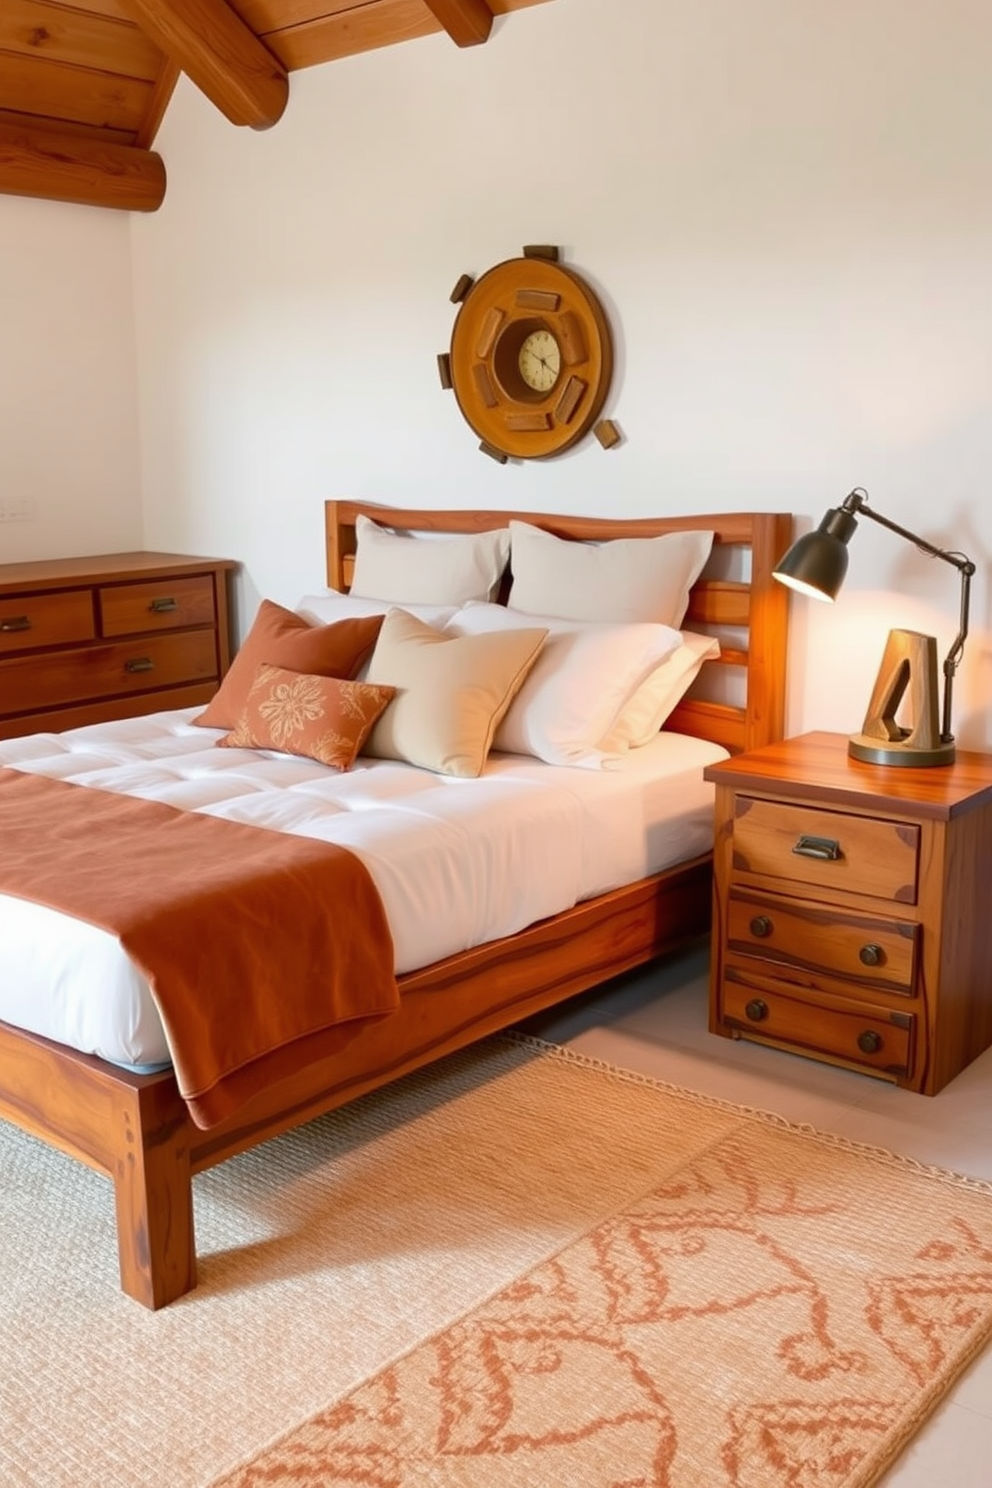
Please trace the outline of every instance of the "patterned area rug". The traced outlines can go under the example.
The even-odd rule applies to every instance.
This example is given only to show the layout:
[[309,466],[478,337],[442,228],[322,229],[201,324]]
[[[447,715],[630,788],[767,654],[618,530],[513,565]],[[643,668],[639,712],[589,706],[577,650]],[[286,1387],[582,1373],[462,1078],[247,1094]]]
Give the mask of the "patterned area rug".
[[4,1245],[0,1250],[0,1420],[0,1481],[8,1488],[187,1488],[301,1485],[311,1488],[859,1488],[875,1483],[992,1332],[992,1187],[594,1064],[532,1041],[496,1039],[202,1176],[196,1190],[201,1286],[174,1306],[151,1315],[117,1293],[109,1186],[102,1179],[1,1125]]

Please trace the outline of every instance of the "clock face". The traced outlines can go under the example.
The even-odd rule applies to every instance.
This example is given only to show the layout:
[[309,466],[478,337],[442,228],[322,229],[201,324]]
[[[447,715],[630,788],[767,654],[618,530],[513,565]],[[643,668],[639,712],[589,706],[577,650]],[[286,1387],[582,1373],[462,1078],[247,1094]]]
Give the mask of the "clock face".
[[528,388],[543,393],[550,391],[558,380],[561,369],[561,353],[559,344],[548,329],[539,329],[530,333],[522,343],[518,356],[518,367],[521,377]]

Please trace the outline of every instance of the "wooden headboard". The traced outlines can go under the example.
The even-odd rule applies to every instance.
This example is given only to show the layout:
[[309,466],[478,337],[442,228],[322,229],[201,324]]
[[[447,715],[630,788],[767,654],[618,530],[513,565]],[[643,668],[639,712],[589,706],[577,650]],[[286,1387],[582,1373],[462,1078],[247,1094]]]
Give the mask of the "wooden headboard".
[[[778,740],[783,736],[787,644],[788,590],[772,578],[772,568],[791,543],[793,524],[791,514],[737,512],[619,520],[523,512],[471,510],[405,510],[364,502],[331,499],[325,503],[327,584],[345,593],[350,586],[357,546],[356,519],[360,514],[400,532],[473,533],[505,526],[512,520],[525,521],[566,540],[597,541],[635,537],[653,537],[680,530],[713,530],[713,556],[691,592],[685,625],[719,635],[721,639],[721,658],[706,665],[730,668],[744,681],[741,701],[717,702],[690,696],[682,701],[665,725],[666,729],[712,740],[734,753]],[[728,571],[743,577],[716,577]]]

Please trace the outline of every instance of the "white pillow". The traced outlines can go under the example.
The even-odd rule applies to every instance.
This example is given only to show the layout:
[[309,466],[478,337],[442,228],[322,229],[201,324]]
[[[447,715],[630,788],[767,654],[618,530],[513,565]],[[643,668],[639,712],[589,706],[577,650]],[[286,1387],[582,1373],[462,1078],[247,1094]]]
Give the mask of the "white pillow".
[[419,537],[391,531],[360,514],[356,520],[357,544],[351,596],[389,601],[392,605],[458,605],[469,600],[488,600],[495,597],[509,556],[510,538],[506,528],[472,534]]
[[513,609],[570,619],[614,623],[658,623],[679,629],[688,605],[689,591],[708,559],[714,538],[711,531],[676,532],[653,538],[626,538],[597,543],[560,539],[531,524],[510,520],[512,584],[508,603]]
[[621,709],[602,745],[605,751],[624,751],[641,746],[653,739],[698,674],[705,662],[720,655],[720,644],[716,637],[683,631],[681,645],[659,666],[652,671]]
[[542,650],[495,732],[492,747],[496,750],[535,757],[552,764],[599,769],[616,761],[621,751],[600,747],[624,703],[645,677],[679,646],[682,637],[670,627],[651,624],[601,625],[526,614],[497,605],[468,604],[446,625],[445,631],[464,636],[529,627],[547,627],[549,634]]
[[[295,612],[315,624],[333,623],[345,618],[386,614],[388,610],[395,607],[391,601],[357,597],[328,589],[322,594],[310,594],[302,596],[295,607]],[[411,604],[402,607],[418,618],[438,629],[457,612],[458,605],[423,605]]]

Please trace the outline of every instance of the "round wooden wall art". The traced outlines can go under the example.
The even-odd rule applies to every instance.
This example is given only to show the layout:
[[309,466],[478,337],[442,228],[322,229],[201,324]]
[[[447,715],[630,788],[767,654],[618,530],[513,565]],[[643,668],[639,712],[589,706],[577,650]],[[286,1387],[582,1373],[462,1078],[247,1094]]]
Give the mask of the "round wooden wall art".
[[576,272],[559,264],[556,246],[524,247],[523,256],[497,264],[477,280],[463,274],[451,294],[451,301],[460,305],[453,327],[450,350],[437,357],[442,386],[453,390],[463,417],[481,440],[480,448],[496,460],[549,458],[575,445],[591,428],[606,449],[618,443],[621,435],[612,420],[596,423],[609,389],[613,366],[612,340],[606,314],[594,291]]

